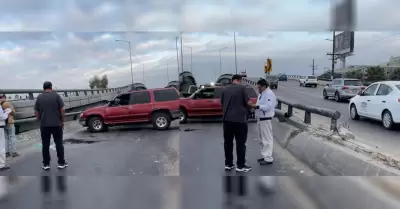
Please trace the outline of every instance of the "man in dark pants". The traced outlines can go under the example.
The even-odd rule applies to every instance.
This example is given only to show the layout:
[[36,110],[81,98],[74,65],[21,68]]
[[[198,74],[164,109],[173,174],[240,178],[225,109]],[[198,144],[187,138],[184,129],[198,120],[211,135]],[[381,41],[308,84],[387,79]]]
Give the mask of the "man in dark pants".
[[232,78],[232,84],[225,87],[222,93],[221,98],[221,104],[223,108],[223,132],[224,140],[225,162],[225,170],[231,170],[235,168],[233,161],[233,140],[235,139],[236,143],[237,163],[236,171],[243,172],[247,172],[251,170],[251,167],[245,164],[246,160],[246,145],[248,129],[247,123],[248,109],[252,104],[249,97],[246,92],[246,86],[241,85],[241,81],[242,77],[239,75],[234,75]]
[[64,120],[65,112],[64,107],[64,103],[61,97],[58,93],[52,91],[52,83],[47,81],[43,85],[44,92],[37,97],[35,105],[35,110],[36,116],[40,122],[40,127],[42,142],[43,168],[45,170],[50,170],[50,160],[51,160],[49,148],[50,148],[50,141],[52,135],[53,137],[56,148],[58,160],[58,168],[61,169],[66,168],[68,165],[64,158],[63,136]]

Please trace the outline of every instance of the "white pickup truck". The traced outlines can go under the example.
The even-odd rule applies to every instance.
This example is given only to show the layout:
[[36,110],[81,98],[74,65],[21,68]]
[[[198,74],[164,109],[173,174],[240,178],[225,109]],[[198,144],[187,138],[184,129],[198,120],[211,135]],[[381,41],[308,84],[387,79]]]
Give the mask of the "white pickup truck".
[[304,76],[299,79],[299,85],[302,86],[306,87],[310,86],[317,87],[318,83],[317,77],[315,76],[310,75],[308,76]]

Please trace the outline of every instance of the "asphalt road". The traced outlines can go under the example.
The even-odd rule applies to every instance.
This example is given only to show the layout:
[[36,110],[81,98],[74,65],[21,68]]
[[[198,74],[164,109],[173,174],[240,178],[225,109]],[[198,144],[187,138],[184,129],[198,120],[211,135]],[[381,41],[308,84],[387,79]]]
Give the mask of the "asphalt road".
[[333,100],[324,100],[322,97],[323,86],[318,86],[317,88],[309,87],[300,87],[297,81],[289,81],[285,82],[279,82],[279,87],[276,93],[279,96],[287,99],[291,101],[297,102],[309,105],[331,109],[339,111],[341,115],[339,122],[343,124],[347,127],[356,135],[358,140],[360,140],[366,144],[390,153],[400,157],[400,150],[397,148],[400,147],[400,142],[399,138],[400,130],[393,130],[393,131],[384,129],[379,122],[363,119],[359,121],[355,121],[350,118],[348,107],[348,101],[338,103]]
[[[328,209],[344,208],[360,209],[373,208],[400,208],[399,200],[390,193],[371,184],[364,179],[356,177],[319,177],[276,144],[274,152],[275,164],[259,167],[255,161],[259,156],[259,144],[254,139],[255,135],[254,131],[249,131],[247,163],[253,166],[253,170],[242,176],[236,176],[236,172],[224,172],[223,167],[223,148],[220,122],[211,121],[202,123],[192,122],[168,131],[155,131],[150,129],[126,127],[111,129],[108,133],[92,134],[81,131],[66,140],[83,140],[91,144],[74,144],[66,143],[66,155],[70,166],[65,170],[55,170],[55,155],[53,151],[53,170],[43,172],[40,167],[41,156],[40,150],[33,148],[25,150],[22,156],[11,163],[12,170],[1,174],[13,178],[14,183],[9,186],[10,193],[0,201],[0,208],[29,209],[68,208],[169,208],[195,209],[206,208],[212,209],[229,208],[261,208],[267,206],[271,208],[324,208]],[[267,192],[260,190],[259,175],[278,176],[273,178]],[[249,130],[253,130],[255,124],[249,124]]]

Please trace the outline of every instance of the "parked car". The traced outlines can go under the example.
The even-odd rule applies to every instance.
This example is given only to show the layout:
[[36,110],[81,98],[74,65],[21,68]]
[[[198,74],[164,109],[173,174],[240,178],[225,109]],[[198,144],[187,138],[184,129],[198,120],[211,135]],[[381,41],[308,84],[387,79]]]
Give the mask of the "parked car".
[[278,87],[279,80],[278,76],[274,75],[268,75],[267,74],[266,79],[268,83],[270,88],[273,89],[277,89]]
[[283,74],[279,75],[279,81],[287,81],[287,75]]
[[[218,117],[222,117],[222,107],[220,102],[220,98],[224,87],[224,85],[216,85],[214,86],[206,86],[200,89],[193,94],[187,98],[181,98],[180,107],[181,113],[182,111],[181,123],[187,122],[188,118]],[[251,99],[252,103],[256,103],[257,99],[257,94],[254,89],[250,86],[246,86],[246,90]],[[249,108],[249,119],[254,117],[253,111],[252,113]]]
[[108,126],[136,123],[146,123],[153,124],[154,129],[165,130],[169,128],[172,121],[181,118],[180,107],[180,98],[179,93],[176,88],[170,87],[172,88],[153,89],[129,92],[118,95],[106,105],[98,107],[89,108],[81,113],[79,121],[81,125],[88,128],[90,132],[99,132],[108,130]]
[[323,90],[323,97],[324,99],[328,99],[330,97],[334,97],[335,101],[339,102],[346,99],[350,99],[357,95],[360,91],[361,91],[366,88],[365,87],[361,81],[357,79],[345,78],[337,78],[339,79],[334,79],[331,84],[327,84]]
[[312,75],[308,75],[310,76],[303,76],[303,77],[299,79],[299,85],[302,86],[306,87],[310,86],[317,87],[318,83],[317,77]]
[[381,121],[383,126],[387,129],[392,129],[395,125],[400,123],[400,81],[384,81],[380,82],[377,82],[370,85],[364,90],[350,100],[349,107],[349,112],[350,116],[353,120],[357,120],[361,117],[363,117],[375,120]]

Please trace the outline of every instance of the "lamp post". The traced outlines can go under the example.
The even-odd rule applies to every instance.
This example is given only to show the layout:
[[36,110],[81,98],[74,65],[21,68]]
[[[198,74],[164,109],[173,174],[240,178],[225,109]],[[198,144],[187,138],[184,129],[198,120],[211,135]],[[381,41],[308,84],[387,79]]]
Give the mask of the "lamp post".
[[114,40],[117,42],[121,42],[128,43],[129,47],[130,57],[130,62],[131,72],[132,86],[133,88],[134,81],[132,62],[132,54],[131,45],[130,41],[122,40]]

